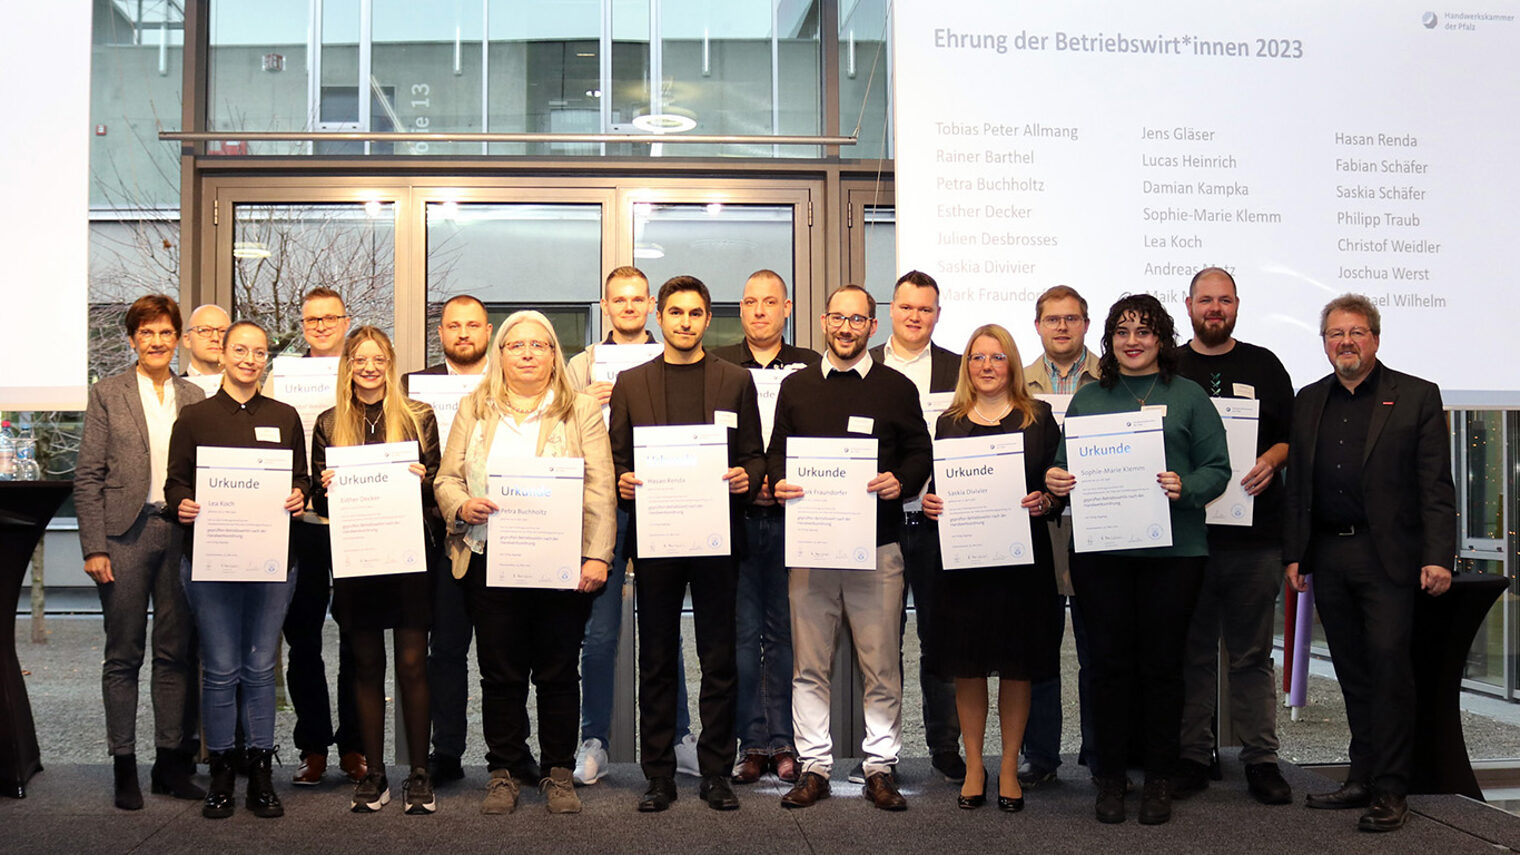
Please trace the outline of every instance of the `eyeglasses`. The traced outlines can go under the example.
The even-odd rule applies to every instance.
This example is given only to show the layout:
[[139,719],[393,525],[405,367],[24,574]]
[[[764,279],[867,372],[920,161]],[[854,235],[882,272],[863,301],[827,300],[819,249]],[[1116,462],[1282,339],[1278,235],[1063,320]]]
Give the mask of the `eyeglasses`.
[[234,362],[251,359],[254,363],[262,363],[267,362],[269,355],[267,350],[263,349],[251,349],[244,345],[233,345],[228,351]]
[[536,354],[544,354],[553,350],[552,343],[536,340],[521,340],[519,341],[507,342],[503,344],[502,349],[514,355],[519,355],[529,350]]
[[1000,365],[1006,363],[1008,359],[1007,355],[1003,353],[983,354],[985,353],[975,353],[968,356],[968,362],[974,365],[980,366],[990,361],[994,365]]
[[377,369],[384,370],[389,365],[390,360],[384,357],[356,357],[350,360],[354,368],[361,369],[365,369],[372,366]]
[[839,329],[847,322],[852,329],[859,330],[864,329],[872,318],[857,314],[848,316],[838,313],[828,313],[823,316],[828,329]]
[[179,336],[171,329],[154,331],[144,328],[139,328],[133,336],[143,343],[150,343],[155,341],[164,342],[174,342]]
[[220,339],[224,337],[229,327],[218,327],[201,325],[190,327],[188,331],[203,339]]
[[305,327],[310,328],[318,328],[324,326],[330,327],[335,325],[340,321],[347,319],[348,315],[345,314],[341,315],[329,315],[310,317],[303,317],[302,322]]
[[1074,326],[1085,320],[1084,316],[1072,314],[1070,315],[1055,315],[1043,316],[1040,320],[1043,326],[1050,328],[1058,328],[1063,325]]
[[1348,337],[1355,341],[1365,341],[1373,335],[1369,329],[1360,327],[1356,327],[1349,330],[1338,329],[1328,330],[1323,333],[1323,337],[1328,341],[1332,343],[1339,343]]

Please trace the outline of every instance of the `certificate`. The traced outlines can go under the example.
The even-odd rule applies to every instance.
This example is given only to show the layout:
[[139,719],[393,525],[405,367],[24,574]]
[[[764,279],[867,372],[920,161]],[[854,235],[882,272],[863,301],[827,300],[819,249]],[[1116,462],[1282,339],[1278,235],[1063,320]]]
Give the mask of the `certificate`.
[[1064,427],[1065,415],[1073,395],[1069,394],[1035,393],[1033,397],[1050,405],[1055,420],[1058,426]]
[[1247,493],[1241,481],[1255,464],[1259,422],[1260,400],[1233,398],[1211,398],[1225,425],[1231,470],[1231,477],[1224,492],[1206,506],[1206,523],[1217,525],[1250,526],[1253,521],[1254,497]]
[[1172,542],[1170,503],[1156,479],[1166,468],[1161,412],[1133,412],[1069,417],[1065,423],[1068,468],[1077,479],[1071,495],[1074,551],[1085,552],[1170,546]]
[[[930,393],[920,396],[921,411],[924,417],[927,429],[932,439],[936,431],[938,418],[952,403],[954,396],[953,392]],[[922,497],[927,491],[929,485],[925,485],[916,496],[904,497],[903,512],[920,512],[922,508]]]
[[435,415],[441,446],[446,447],[453,422],[462,398],[477,388],[484,375],[420,375],[412,375],[408,381],[408,397],[431,406]]
[[637,553],[640,558],[723,556],[730,555],[729,483],[721,478],[728,469],[728,427],[716,425],[634,426],[634,471],[641,483],[635,494]]
[[807,366],[799,363],[784,366],[780,368],[749,369],[754,381],[757,393],[757,404],[761,422],[763,446],[768,449],[774,424],[775,410],[781,383],[786,377]]
[[263,582],[283,582],[286,578],[291,516],[283,506],[292,489],[293,451],[288,448],[234,448],[199,446],[196,451],[196,501],[201,507],[194,524],[192,570],[192,581]]
[[944,500],[945,508],[939,520],[940,546],[944,569],[950,570],[1034,563],[1030,514],[1019,504],[1028,491],[1026,487],[1023,433],[1006,434],[936,440],[934,446],[935,493]]
[[[615,383],[617,377],[622,371],[650,361],[661,356],[663,352],[663,345],[656,343],[621,345],[609,345],[604,343],[595,347],[594,359],[591,369],[591,381]],[[604,405],[603,410],[604,423],[610,423],[610,407]]]
[[327,449],[326,464],[334,473],[328,496],[333,578],[346,578],[424,572],[427,568],[423,529],[420,479],[408,467],[419,461],[418,442],[411,441],[353,446],[332,446]]
[[292,406],[299,414],[305,433],[305,448],[309,456],[317,417],[324,411],[335,406],[338,362],[338,357],[281,357],[274,362],[263,388],[263,394]]
[[804,497],[785,502],[785,566],[823,569],[872,570],[876,568],[877,513],[879,498],[865,489],[878,470],[878,440],[874,437],[817,438],[790,437],[787,442],[786,481],[804,488]]
[[489,517],[486,580],[487,587],[576,589],[580,579],[582,537],[584,460],[580,458],[500,457],[489,460],[488,496],[499,508]]

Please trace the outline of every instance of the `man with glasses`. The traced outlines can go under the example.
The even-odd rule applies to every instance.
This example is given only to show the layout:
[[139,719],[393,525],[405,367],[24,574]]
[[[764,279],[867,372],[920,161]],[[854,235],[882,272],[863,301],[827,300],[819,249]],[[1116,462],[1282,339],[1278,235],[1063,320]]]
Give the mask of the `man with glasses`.
[[[926,524],[918,495],[905,496],[901,546],[907,585],[911,589],[916,615],[916,627],[922,653],[919,669],[925,735],[933,767],[951,783],[963,782],[967,771],[959,750],[960,728],[956,707],[953,680],[939,678],[929,671],[933,604],[933,576],[940,565],[939,546],[933,527]],[[871,349],[871,358],[906,375],[913,382],[921,399],[932,393],[954,392],[960,365],[960,354],[934,344],[931,338],[940,315],[938,284],[929,274],[914,270],[902,275],[895,284],[890,309],[892,332],[888,341]]]
[[[316,786],[326,771],[328,747],[336,743],[340,754],[340,769],[355,784],[368,774],[353,697],[353,660],[350,646],[341,632],[339,636],[337,687],[338,728],[334,733],[323,651],[323,631],[331,596],[331,549],[327,520],[308,510],[292,529],[297,566],[297,581],[283,629],[288,651],[286,685],[296,716],[293,740],[301,762],[291,782],[299,786]],[[310,357],[340,357],[350,322],[343,299],[334,289],[320,286],[308,291],[302,306],[302,329]]]
[[[445,571],[436,575],[433,628],[429,638],[427,667],[432,724],[433,750],[429,758],[430,774],[436,786],[463,779],[462,757],[466,745],[468,655],[475,632],[466,612],[462,587]],[[437,331],[444,358],[441,362],[403,377],[404,390],[409,391],[411,377],[422,375],[483,375],[494,330],[485,305],[477,297],[461,294],[445,302]],[[440,435],[440,441],[445,447],[449,437]],[[441,553],[434,560],[443,560]]]
[[[183,337],[183,343],[191,354],[182,376],[191,377],[203,376],[212,377],[219,376],[222,370],[222,349],[224,336],[230,324],[230,317],[219,305],[205,304],[193,310]],[[205,390],[210,394],[214,394],[215,388]]]
[[1210,266],[1194,274],[1185,303],[1195,336],[1179,352],[1178,374],[1199,383],[1211,397],[1256,399],[1259,407],[1255,461],[1241,483],[1253,500],[1250,526],[1208,524],[1209,557],[1187,641],[1184,664],[1184,705],[1180,735],[1180,759],[1172,780],[1175,797],[1185,797],[1207,788],[1217,740],[1213,724],[1219,695],[1218,669],[1221,637],[1228,657],[1228,688],[1231,729],[1241,746],[1240,756],[1250,794],[1264,804],[1290,804],[1293,792],[1277,767],[1276,688],[1272,658],[1274,611],[1281,584],[1282,478],[1275,477],[1287,459],[1293,389],[1287,371],[1271,350],[1233,338],[1240,303],[1234,278],[1227,270]]
[[[1042,344],[1042,354],[1023,368],[1027,386],[1035,394],[1069,396],[1088,383],[1099,380],[1099,357],[1084,346],[1090,323],[1087,302],[1074,288],[1058,284],[1037,297],[1034,326]],[[1019,776],[1022,787],[1033,788],[1056,780],[1063,726],[1060,674],[1032,686],[1030,716],[1026,728]],[[1088,674],[1085,669],[1088,658],[1085,625],[1073,595],[1069,569],[1071,527],[1065,518],[1058,518],[1048,527],[1052,541],[1058,594],[1051,607],[1063,616],[1056,623],[1064,636],[1065,616],[1068,601],[1072,603],[1071,618],[1079,665],[1078,683],[1082,738],[1079,761],[1090,764],[1095,739],[1090,733],[1092,719],[1088,711]],[[1062,404],[1056,412],[1065,412]]]
[[[750,784],[772,769],[782,781],[795,782],[797,775],[791,707],[792,647],[783,542],[784,516],[765,478],[753,504],[745,507],[745,551],[739,567],[736,640],[738,684],[736,729],[741,753],[732,773],[735,783]],[[754,371],[775,371],[770,377],[816,364],[822,357],[814,351],[786,344],[783,337],[792,306],[786,284],[779,274],[769,269],[755,272],[746,281],[740,303],[740,317],[745,339],[731,346],[712,349],[711,354]]]
[[860,286],[845,285],[831,293],[820,322],[828,349],[818,367],[795,372],[781,383],[766,466],[775,497],[783,503],[802,498],[809,484],[786,480],[788,438],[870,436],[878,440],[877,475],[860,487],[877,496],[875,571],[790,568],[789,583],[794,659],[793,718],[802,775],[781,801],[785,808],[803,808],[829,797],[833,752],[830,709],[835,647],[841,622],[847,620],[863,683],[865,797],[880,809],[896,811],[908,806],[896,785],[895,768],[901,748],[901,656],[903,561],[899,540],[903,523],[902,498],[919,494],[931,472],[932,449],[916,387],[905,375],[874,360],[865,348],[877,326],[874,298]]
[[[638,610],[639,708],[642,768],[650,784],[637,809],[646,812],[665,811],[675,799],[678,684],[684,681],[679,660],[681,609],[689,586],[701,669],[699,764],[702,780],[699,796],[714,810],[734,810],[740,806],[729,781],[733,761],[736,688],[735,615],[738,562],[743,542],[742,509],[755,497],[766,471],[755,385],[748,372],[727,361],[707,357],[701,342],[711,322],[711,294],[695,276],[676,276],[661,286],[657,305],[664,342],[662,358],[625,370],[619,375],[612,392],[609,434],[621,502],[631,512],[627,536],[634,554]],[[638,490],[643,483],[635,470],[635,429],[647,425],[715,425],[726,427],[728,468],[720,476],[727,482],[730,552],[710,557],[643,557],[637,554]]]
[[1308,795],[1307,807],[1325,809],[1365,809],[1358,824],[1363,831],[1393,831],[1405,824],[1415,721],[1412,628],[1416,597],[1441,595],[1450,587],[1456,540],[1455,507],[1448,435],[1439,387],[1423,379],[1389,369],[1377,360],[1381,326],[1379,310],[1364,296],[1347,294],[1330,301],[1322,311],[1320,325],[1324,348],[1334,372],[1300,390],[1294,402],[1287,460],[1292,477],[1285,496],[1283,558],[1290,587],[1306,591],[1308,574],[1314,573],[1316,605],[1345,701],[1350,734],[1350,768],[1344,784],[1333,792]]

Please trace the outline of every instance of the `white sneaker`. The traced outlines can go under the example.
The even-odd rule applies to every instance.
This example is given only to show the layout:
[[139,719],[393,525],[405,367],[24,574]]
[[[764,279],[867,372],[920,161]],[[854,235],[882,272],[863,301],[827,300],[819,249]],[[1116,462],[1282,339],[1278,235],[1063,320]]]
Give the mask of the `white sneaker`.
[[600,739],[592,738],[584,741],[578,750],[573,775],[574,783],[582,785],[593,785],[607,773],[609,761],[604,743]]
[[675,750],[678,774],[682,774],[693,777],[701,777],[698,762],[696,737],[688,733],[675,745]]

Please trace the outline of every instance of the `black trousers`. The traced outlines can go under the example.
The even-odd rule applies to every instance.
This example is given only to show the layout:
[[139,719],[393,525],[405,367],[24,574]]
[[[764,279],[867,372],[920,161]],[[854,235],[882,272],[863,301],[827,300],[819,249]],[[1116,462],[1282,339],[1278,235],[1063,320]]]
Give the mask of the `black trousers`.
[[467,609],[462,581],[453,578],[450,563],[440,550],[436,557],[434,612],[427,666],[431,706],[432,746],[436,754],[458,759],[464,755],[467,733],[468,655],[474,636],[473,626]]
[[295,590],[283,625],[283,632],[288,651],[286,687],[297,718],[292,738],[299,754],[325,754],[336,741],[340,753],[364,752],[354,699],[353,676],[354,671],[353,654],[343,634],[339,635],[337,686],[338,728],[333,729],[331,704],[323,654],[323,632],[331,596],[331,549],[328,525],[299,523],[291,527],[297,566]]
[[1169,777],[1178,760],[1184,693],[1183,665],[1187,633],[1203,579],[1207,557],[1142,558],[1091,553],[1073,553],[1071,564],[1072,583],[1085,618],[1092,676],[1092,705],[1097,753],[1094,775],[1117,776],[1125,773],[1132,722],[1137,723],[1146,777]]
[[735,646],[738,561],[729,557],[635,560],[638,622],[639,704],[641,763],[646,777],[674,777],[676,769],[675,748],[677,684],[685,675],[678,672],[681,608],[689,585],[693,604],[696,648],[702,672],[699,700],[701,731],[698,740],[698,764],[702,776],[729,776],[735,757],[735,714],[737,706],[737,672]]
[[[590,611],[592,595],[575,591],[542,589],[487,587],[485,555],[474,555],[464,580],[465,605],[475,629],[476,649],[481,677],[483,724],[489,770],[506,769],[515,777],[535,784],[553,768],[574,769],[580,722],[579,661],[583,630]],[[536,692],[539,733],[540,763],[535,763],[528,744],[531,728],[526,707],[530,680]]]
[[1370,533],[1344,537],[1333,534],[1314,534],[1309,545],[1316,605],[1344,698],[1351,737],[1349,780],[1366,782],[1379,789],[1399,794],[1407,794],[1413,749],[1416,694],[1411,647],[1414,604],[1419,585],[1395,583],[1378,560]]

